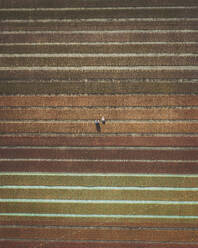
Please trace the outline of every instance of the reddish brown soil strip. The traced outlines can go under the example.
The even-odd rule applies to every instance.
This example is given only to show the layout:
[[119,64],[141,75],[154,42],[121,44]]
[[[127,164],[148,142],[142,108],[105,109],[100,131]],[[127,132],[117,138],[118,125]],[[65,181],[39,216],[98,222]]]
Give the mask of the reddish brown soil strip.
[[21,247],[22,248],[38,248],[42,247],[55,248],[63,248],[67,247],[74,248],[97,248],[103,246],[101,247],[108,248],[131,248],[132,245],[133,247],[134,248],[143,248],[141,247],[148,248],[197,248],[198,246],[198,245],[194,244],[193,245],[189,243],[185,244],[180,243],[176,244],[172,244],[170,241],[170,244],[165,243],[161,242],[153,243],[147,242],[149,243],[143,242],[125,242],[103,242],[105,241],[99,242],[95,242],[91,241],[87,242],[79,242],[55,241],[46,241],[40,240],[36,241],[30,240],[23,241],[17,240],[8,240],[6,241],[0,241],[0,248],[10,247],[15,248]]
[[183,133],[188,134],[197,133],[198,127],[198,122],[190,122],[186,121],[178,122],[179,121],[171,122],[140,122],[118,122],[120,123],[112,122],[108,122],[102,126],[100,132],[99,132],[94,123],[86,122],[46,122],[0,122],[0,132],[3,133],[71,133],[76,134],[99,133],[110,134],[114,133],[118,134],[131,133],[152,133],[156,134],[165,133],[172,133],[174,134],[179,133]]
[[92,137],[86,136],[85,137],[77,136],[64,135],[58,136],[35,136],[31,135],[25,136],[4,136],[0,136],[0,146],[33,146],[31,147],[38,146],[66,146],[70,147],[74,146],[78,147],[84,147],[82,146],[89,147],[98,146],[103,147],[107,146],[111,147],[123,146],[123,147],[127,146],[142,147],[198,147],[198,136],[188,136],[190,137],[184,136],[152,136],[105,136],[107,137],[93,136]]
[[3,172],[48,172],[53,173],[57,172],[74,173],[145,173],[150,174],[148,173],[155,174],[153,173],[162,174],[198,174],[198,163],[185,163],[179,162],[181,163],[174,162],[170,163],[164,162],[123,162],[98,162],[94,161],[94,162],[89,161],[83,162],[76,162],[72,161],[68,162],[58,161],[0,161],[0,170]]
[[197,234],[196,236],[197,231],[191,231],[165,230],[161,231],[157,230],[112,230],[99,229],[97,230],[91,229],[66,229],[44,228],[46,229],[40,228],[9,228],[3,227],[5,228],[0,228],[1,232],[1,238],[30,239],[44,239],[49,240],[47,239],[59,240],[57,239],[66,240],[96,240],[113,241],[111,240],[118,241],[137,241],[170,242],[197,242]]
[[70,148],[60,149],[55,148],[53,149],[46,148],[42,149],[36,148],[35,149],[29,148],[23,149],[25,148],[15,149],[5,148],[1,150],[0,158],[27,159],[58,159],[73,159],[98,160],[96,159],[105,160],[105,159],[112,160],[198,160],[198,153],[197,149],[195,150],[188,149],[188,148],[180,150],[173,150],[147,149],[136,149],[132,150],[128,149],[110,149],[106,150],[102,149],[96,149],[92,150],[87,148],[88,149],[68,149]]

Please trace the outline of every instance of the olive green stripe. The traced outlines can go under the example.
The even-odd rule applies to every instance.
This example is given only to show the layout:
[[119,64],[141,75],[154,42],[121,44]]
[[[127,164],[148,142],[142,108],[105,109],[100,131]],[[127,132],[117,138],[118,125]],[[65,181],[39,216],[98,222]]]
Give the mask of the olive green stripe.
[[[182,190],[178,188],[172,188],[172,190],[169,189],[163,190],[163,187],[156,187],[157,189],[156,191],[154,186],[152,190],[146,190],[150,187],[142,187],[145,189],[141,189],[141,187],[136,187],[138,190],[134,190],[135,187],[116,187],[118,188],[110,187],[89,187],[83,187],[56,187],[53,186],[49,187],[39,186],[37,187],[33,186],[22,187],[11,187],[0,187],[0,194],[2,199],[7,199],[19,201],[23,199],[34,199],[34,200],[38,199],[38,203],[41,200],[54,200],[78,200],[77,203],[80,200],[88,201],[88,203],[92,203],[94,201],[99,201],[103,201],[108,204],[115,200],[115,204],[123,203],[124,204],[129,203],[134,204],[134,203],[143,201],[147,204],[152,201],[152,202],[156,201],[160,204],[169,204],[173,203],[173,205],[182,204],[188,204],[192,205],[198,203],[198,192],[197,188],[188,190]],[[89,201],[92,200],[92,202]],[[67,202],[70,203],[70,201]]]
[[183,175],[155,174],[157,175],[149,174],[100,174],[81,174],[49,173],[16,173],[0,173],[0,184],[3,186],[21,185],[25,186],[70,186],[93,187],[149,187],[157,187],[192,188],[198,188],[198,175]]
[[[77,187],[53,187],[55,186],[48,187],[40,186],[36,187],[34,186],[20,187],[13,186],[9,187],[0,187],[0,194],[2,199],[9,199],[14,202],[14,198],[17,201],[22,201],[22,199],[34,199],[34,201],[47,200],[47,199],[52,200],[61,200],[62,204],[63,200],[78,200],[77,203],[81,200],[87,201],[90,203],[100,201],[106,202],[108,204],[115,200],[115,204],[123,203],[124,204],[129,203],[134,204],[134,203],[143,201],[147,204],[154,201],[160,204],[171,204],[175,205],[180,204],[198,204],[198,190],[196,187],[195,190],[192,188],[184,190],[177,188],[168,189],[164,190],[163,187],[153,187],[152,190],[147,187],[143,187],[142,188],[137,186],[138,190],[133,189],[136,187],[94,187]],[[157,190],[154,189],[157,188]],[[92,202],[89,201],[92,200]],[[70,203],[70,201],[67,202]]]
[[21,201],[15,202],[11,201],[5,202],[1,202],[0,209],[0,213],[21,213],[25,212],[30,213],[53,214],[59,214],[86,215],[86,214],[90,215],[94,214],[99,215],[174,215],[172,216],[178,215],[182,216],[189,215],[198,216],[197,210],[198,204],[158,204],[157,202],[149,203],[150,204],[142,202],[140,203],[125,203],[105,202],[88,202],[84,201],[83,203],[78,201],[72,202],[49,201],[41,202],[36,200],[34,201]]
[[4,81],[0,83],[0,94],[16,95],[17,94],[29,95],[33,95],[40,94],[38,95],[59,94],[112,94],[198,94],[198,83],[176,83],[172,82],[168,83],[156,82],[141,82],[137,83],[123,82],[103,82],[101,79],[101,82],[51,82],[40,83],[36,81],[34,82],[9,82],[9,85]]

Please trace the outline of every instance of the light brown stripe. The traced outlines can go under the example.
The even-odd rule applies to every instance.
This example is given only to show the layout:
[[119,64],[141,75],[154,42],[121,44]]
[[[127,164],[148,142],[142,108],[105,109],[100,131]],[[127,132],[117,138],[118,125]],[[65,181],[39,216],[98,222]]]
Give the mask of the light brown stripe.
[[61,108],[63,109],[37,108],[34,109],[30,108],[24,109],[0,109],[0,119],[3,120],[93,120],[105,116],[106,120],[151,120],[198,120],[198,109],[182,108],[177,109],[159,108],[155,109],[155,108],[150,109],[146,108],[142,109],[131,109],[127,108],[123,109],[116,108],[118,109],[110,108],[106,109],[102,108],[91,109],[87,108],[81,109],[83,108]]
[[133,107],[156,106],[198,106],[198,96],[194,95],[176,95],[178,96],[170,95],[111,95],[92,95],[86,96],[81,95],[71,96],[67,95],[61,96],[62,95],[56,96],[39,96],[41,95],[33,96],[28,96],[22,95],[24,96],[0,96],[0,106],[38,106],[45,107],[49,106],[54,107],[62,106],[67,107],[67,106],[74,107],[101,106],[116,107],[135,106]]
[[101,127],[101,131],[97,131],[96,127],[94,123],[86,122],[78,123],[80,122],[25,122],[0,122],[0,132],[3,133],[95,133],[99,132],[104,133],[187,133],[198,133],[198,122],[184,122],[186,121],[178,122],[139,122],[135,121],[130,123],[124,122],[116,123],[112,122],[108,122]]

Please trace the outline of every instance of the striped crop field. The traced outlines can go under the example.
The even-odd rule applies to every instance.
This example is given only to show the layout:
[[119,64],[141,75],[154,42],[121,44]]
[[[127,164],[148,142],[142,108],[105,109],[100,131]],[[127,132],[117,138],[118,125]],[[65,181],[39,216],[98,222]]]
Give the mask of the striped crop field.
[[198,248],[198,58],[198,0],[107,0],[59,0],[53,1],[39,0],[0,0],[0,248],[10,247],[43,248],[132,248]]

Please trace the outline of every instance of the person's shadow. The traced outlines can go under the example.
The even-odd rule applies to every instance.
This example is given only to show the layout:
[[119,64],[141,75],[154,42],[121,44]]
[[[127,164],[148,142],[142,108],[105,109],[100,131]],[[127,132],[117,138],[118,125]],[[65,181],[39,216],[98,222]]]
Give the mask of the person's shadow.
[[96,127],[96,131],[99,132],[101,132],[101,127],[99,122],[95,122]]

